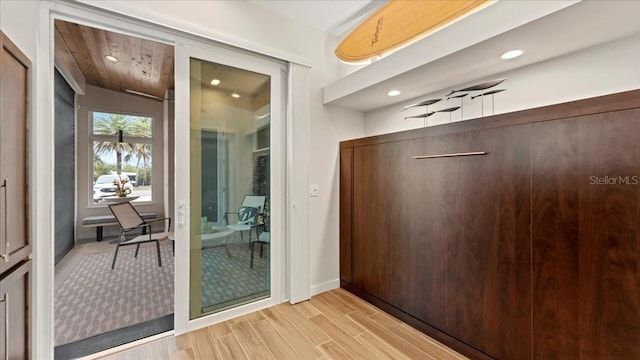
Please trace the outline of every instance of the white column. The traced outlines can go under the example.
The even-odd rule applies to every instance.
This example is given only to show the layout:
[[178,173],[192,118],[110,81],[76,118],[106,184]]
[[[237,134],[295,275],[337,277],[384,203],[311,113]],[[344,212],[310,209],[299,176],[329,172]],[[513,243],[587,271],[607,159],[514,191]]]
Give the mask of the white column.
[[288,206],[287,217],[288,268],[289,300],[292,304],[310,299],[309,237],[309,193],[310,131],[310,68],[299,64],[289,63],[287,109],[287,202]]

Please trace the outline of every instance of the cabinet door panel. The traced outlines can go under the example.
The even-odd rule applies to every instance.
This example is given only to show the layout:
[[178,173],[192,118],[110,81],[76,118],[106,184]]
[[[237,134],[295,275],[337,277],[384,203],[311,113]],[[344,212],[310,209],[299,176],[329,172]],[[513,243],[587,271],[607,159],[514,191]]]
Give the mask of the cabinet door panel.
[[640,359],[640,274],[640,245],[638,237],[640,218],[640,171],[638,167],[640,156],[637,135],[640,131],[640,110],[627,110],[535,125],[534,133],[536,143],[533,154],[533,226],[533,302],[534,359]]
[[408,217],[408,195],[403,186],[409,179],[410,149],[402,143],[390,143],[378,145],[354,148],[354,184],[359,185],[354,188],[353,207],[353,249],[354,253],[353,272],[354,285],[363,290],[391,304],[398,304],[394,299],[401,300],[409,296],[412,290],[407,285],[409,275],[411,271],[408,264],[410,236],[406,221]]
[[[409,195],[409,210],[408,217],[405,223],[409,226],[410,245],[408,262],[410,269],[408,276],[411,293],[402,309],[432,326],[444,331],[446,324],[446,235],[446,214],[451,206],[450,197],[450,189],[447,185],[453,175],[446,158],[414,160],[410,162],[410,175],[409,182],[404,185]],[[447,137],[435,137],[412,141],[412,156],[433,155],[447,153]]]
[[4,359],[16,360],[29,359],[29,354],[28,328],[29,320],[29,295],[31,262],[27,261],[0,280],[0,321],[2,339],[0,339],[0,355]]
[[578,229],[579,223],[578,204],[579,184],[581,175],[578,163],[578,121],[574,120],[553,121],[533,125],[532,172],[532,190],[533,312],[534,359],[546,360],[579,359],[578,349],[579,329],[579,244]]
[[0,120],[0,182],[3,186],[0,190],[0,254],[4,255],[4,260],[0,260],[0,273],[13,266],[27,256],[30,251],[28,242],[27,223],[27,155],[26,151],[29,62],[2,32],[0,42],[0,72],[2,76],[0,80]]
[[[640,147],[637,140],[640,129],[640,109],[588,116],[580,121],[578,143],[580,168],[585,172],[580,174],[579,221],[579,262],[580,336],[580,359],[640,359],[640,313],[638,272],[640,267],[640,244],[638,238],[640,227],[640,168]],[[599,178],[605,177],[605,184],[594,184],[592,176]]]
[[447,185],[453,188],[451,199],[453,204],[447,216],[447,330],[451,335],[496,358],[503,359],[522,359],[531,357],[531,340],[530,309],[531,305],[530,250],[530,126],[526,125],[453,135],[449,148],[452,153],[479,151],[486,151],[487,155],[450,158],[454,173]]

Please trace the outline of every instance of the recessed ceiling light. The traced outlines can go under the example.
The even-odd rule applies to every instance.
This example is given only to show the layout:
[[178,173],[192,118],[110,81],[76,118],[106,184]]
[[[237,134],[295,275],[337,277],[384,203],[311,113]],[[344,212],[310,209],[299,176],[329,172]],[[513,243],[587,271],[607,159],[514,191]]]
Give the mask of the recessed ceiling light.
[[240,95],[236,93],[232,93],[231,96],[235,98],[240,98]]
[[111,55],[106,55],[105,58],[110,61],[113,62],[118,62],[118,59],[115,57]]
[[214,79],[212,80],[211,80],[210,84],[215,86],[219,85],[221,81],[218,79]]
[[401,91],[397,90],[391,90],[386,94],[389,96],[397,96],[401,94]]
[[524,50],[516,49],[518,50],[511,50],[506,52],[501,55],[500,56],[501,59],[505,60],[512,59],[516,58],[520,56],[524,53]]

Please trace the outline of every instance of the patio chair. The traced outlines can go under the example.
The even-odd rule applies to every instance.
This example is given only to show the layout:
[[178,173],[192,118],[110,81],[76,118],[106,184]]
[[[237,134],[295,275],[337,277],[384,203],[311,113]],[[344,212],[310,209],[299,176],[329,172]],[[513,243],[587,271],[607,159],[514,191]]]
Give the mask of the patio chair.
[[[256,222],[258,215],[262,214],[267,196],[246,195],[240,207],[237,212],[226,212],[224,218],[228,229],[240,232],[241,239],[243,239],[243,231],[249,231],[249,246],[251,246],[251,230],[256,226]],[[229,223],[229,215],[233,214],[235,214],[237,218],[237,222],[233,223]]]
[[[120,225],[121,229],[118,239],[111,268],[114,269],[119,247],[131,245],[136,245],[136,249],[134,257],[137,258],[139,250],[141,244],[151,242],[156,242],[158,262],[159,267],[162,267],[160,248],[159,242],[168,238],[170,230],[171,222],[171,218],[166,218],[150,220],[144,220],[130,202],[123,202],[121,203],[108,205],[111,211]],[[151,228],[151,222],[165,221],[164,231],[160,233],[152,233]]]
[[[260,222],[255,226],[256,232],[256,240],[251,243],[250,268],[253,269],[254,257],[254,249],[256,244],[259,243],[260,245],[260,257],[263,257],[263,251],[264,245],[270,245],[270,229],[268,215],[260,224]],[[259,230],[262,229],[262,231]]]

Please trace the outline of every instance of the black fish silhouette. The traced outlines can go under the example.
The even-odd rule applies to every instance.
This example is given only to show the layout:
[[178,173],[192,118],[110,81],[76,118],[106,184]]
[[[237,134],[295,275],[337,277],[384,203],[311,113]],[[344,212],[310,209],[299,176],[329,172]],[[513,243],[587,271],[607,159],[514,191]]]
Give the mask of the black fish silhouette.
[[456,106],[458,107],[453,107],[440,110],[434,112],[440,113],[441,112],[452,112],[457,110],[460,109],[460,106]]
[[449,96],[457,92],[465,92],[472,91],[485,90],[492,87],[497,85],[503,82],[507,78],[503,78],[501,79],[497,79],[474,85],[461,89],[457,90],[453,90],[448,94],[445,96]]
[[491,95],[501,92],[506,91],[506,89],[498,89],[490,91],[480,94],[476,95],[471,97],[472,101],[475,98],[482,96]]
[[429,117],[435,114],[435,112],[429,112],[424,114],[413,116],[408,116],[404,118],[405,120],[411,118],[424,118]]
[[466,93],[464,94],[452,96],[447,97],[447,100],[454,98],[462,98],[470,94]]
[[430,100],[425,100],[419,103],[414,104],[410,105],[404,107],[401,111],[403,111],[409,108],[413,107],[424,106],[428,106],[436,103],[442,100],[440,99],[428,99]]

